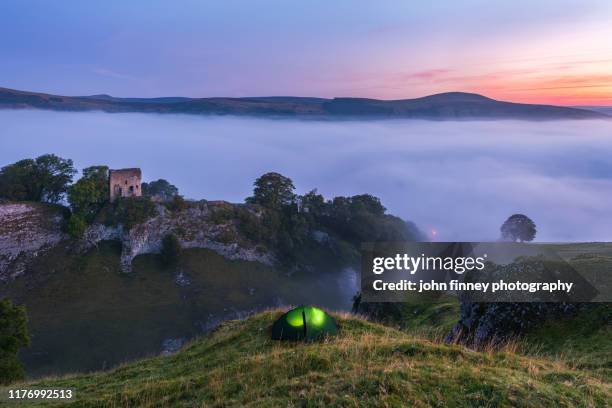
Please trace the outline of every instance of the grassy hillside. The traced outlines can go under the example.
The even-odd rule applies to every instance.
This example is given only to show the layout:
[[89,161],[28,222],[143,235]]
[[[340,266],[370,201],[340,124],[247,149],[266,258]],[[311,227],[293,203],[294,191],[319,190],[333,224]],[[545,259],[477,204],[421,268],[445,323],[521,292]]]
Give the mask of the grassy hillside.
[[[164,339],[188,339],[200,334],[209,326],[214,326],[221,320],[234,317],[241,312],[264,309],[281,304],[315,303],[334,308],[348,308],[356,288],[348,288],[347,293],[340,291],[340,285],[347,278],[336,271],[305,272],[297,271],[290,277],[280,271],[255,262],[230,261],[212,251],[203,249],[184,250],[177,267],[165,267],[158,255],[149,254],[136,257],[131,274],[121,273],[119,263],[120,243],[108,241],[83,254],[73,252],[69,246],[58,246],[33,262],[28,274],[6,285],[0,285],[0,298],[7,297],[27,307],[32,344],[20,353],[29,377],[34,377],[71,372],[94,371],[113,367],[123,362],[158,354],[162,351]],[[177,285],[176,281],[179,270],[188,281],[190,285]]]
[[85,407],[94,406],[377,406],[456,407],[536,406],[541,407],[605,407],[612,397],[611,384],[586,372],[554,360],[521,356],[509,351],[479,353],[457,346],[443,345],[352,317],[339,316],[341,335],[322,343],[307,344],[275,342],[269,339],[268,329],[280,311],[262,313],[245,320],[226,322],[215,332],[191,344],[175,355],[148,359],[107,372],[44,380],[16,385],[20,387],[74,387],[77,398],[71,406]]
[[612,304],[598,304],[569,319],[548,321],[540,328],[531,332],[521,341],[520,348],[522,353],[542,355],[564,361],[570,366],[578,369],[589,370],[592,374],[612,383]]
[[[562,361],[572,368],[587,370],[594,376],[612,383],[612,305],[604,303],[590,305],[576,315],[564,319],[548,320],[540,327],[529,332],[523,337],[507,347],[515,350],[522,355],[548,358]],[[456,298],[449,298],[438,303],[403,306],[403,320],[399,322],[399,327],[404,331],[420,335],[432,340],[440,341],[455,323],[459,314],[459,304]]]
[[411,333],[418,333],[432,339],[439,339],[446,335],[456,323],[460,314],[459,307],[459,302],[457,298],[449,296],[434,303],[412,304],[409,303],[402,305],[402,320],[400,323],[400,328]]

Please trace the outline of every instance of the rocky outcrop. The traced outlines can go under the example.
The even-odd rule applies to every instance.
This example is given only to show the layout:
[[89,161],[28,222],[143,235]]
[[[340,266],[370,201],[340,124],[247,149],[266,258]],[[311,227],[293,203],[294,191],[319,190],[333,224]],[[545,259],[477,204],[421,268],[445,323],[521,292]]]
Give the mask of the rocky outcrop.
[[[161,249],[162,241],[165,235],[173,234],[178,238],[182,248],[203,248],[212,250],[231,260],[238,260],[255,261],[267,264],[272,264],[274,260],[271,254],[251,245],[242,240],[232,219],[222,223],[213,222],[210,217],[211,213],[235,205],[230,203],[201,201],[192,203],[185,209],[173,212],[169,211],[161,204],[157,205],[158,215],[153,218],[126,231],[121,226],[115,227],[110,227],[98,224],[91,225],[85,233],[84,240],[88,246],[96,245],[99,241],[114,239],[122,242],[121,269],[125,272],[130,272],[132,260],[138,255],[150,253],[158,253]],[[235,238],[229,242],[222,242],[227,236]]]
[[61,232],[62,219],[62,208],[38,203],[5,203],[0,205],[0,281],[12,279],[24,273],[28,262],[33,258],[42,254],[48,249],[56,245],[67,236]]
[[[121,268],[124,272],[130,272],[132,261],[137,255],[160,252],[164,235],[172,233],[177,237],[183,248],[203,248],[212,250],[229,259],[255,261],[267,264],[274,264],[274,258],[270,253],[242,238],[235,220],[230,218],[220,221],[211,220],[211,214],[217,211],[226,211],[237,205],[224,202],[213,202],[202,201],[191,203],[184,209],[171,212],[161,204],[157,205],[158,215],[128,230],[120,225],[111,226],[100,224],[93,224],[87,228],[82,239],[73,243],[76,249],[87,250],[106,240],[117,240],[122,243]],[[20,275],[25,271],[29,260],[69,237],[61,232],[62,216],[62,208],[36,203],[0,203],[0,280],[8,280]]]
[[532,292],[502,291],[498,294],[484,294],[480,292],[466,292],[460,296],[460,315],[458,321],[446,337],[447,342],[460,343],[479,349],[503,344],[525,334],[552,319],[566,318],[573,315],[586,305],[597,293],[591,285],[574,267],[571,263],[558,259],[545,259],[543,255],[536,257],[522,257],[506,265],[489,265],[485,274],[466,273],[465,280],[475,282],[492,282],[496,281],[515,282],[553,282],[557,279],[567,282],[573,282],[576,287],[571,295],[564,292]]
[[463,344],[478,349],[501,345],[524,334],[548,320],[558,318],[564,318],[574,315],[585,304],[567,303],[519,303],[515,302],[495,303],[479,303],[463,301],[460,306],[460,318],[445,339],[446,342]]

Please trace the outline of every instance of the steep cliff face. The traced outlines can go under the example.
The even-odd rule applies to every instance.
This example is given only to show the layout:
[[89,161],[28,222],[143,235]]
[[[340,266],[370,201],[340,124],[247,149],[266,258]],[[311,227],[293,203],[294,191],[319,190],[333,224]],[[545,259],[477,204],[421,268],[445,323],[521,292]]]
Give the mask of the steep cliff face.
[[79,250],[86,250],[105,240],[117,240],[122,242],[121,271],[130,272],[132,261],[137,255],[160,252],[162,240],[166,234],[175,234],[184,248],[201,248],[210,249],[229,259],[255,261],[271,265],[275,260],[270,253],[242,238],[233,220],[215,221],[210,217],[212,213],[236,205],[223,202],[209,202],[203,201],[190,204],[187,209],[171,212],[162,205],[157,205],[158,215],[128,230],[121,225],[111,226],[96,224],[89,226],[81,240],[69,242],[69,237],[61,232],[62,216],[61,208],[35,203],[16,203],[0,204],[0,280],[9,280],[26,272],[28,261],[64,240]]
[[0,205],[0,281],[12,279],[24,273],[28,262],[33,258],[42,254],[49,249],[67,237],[61,232],[62,214],[61,208],[37,203],[6,203]]
[[157,205],[158,215],[151,219],[128,230],[120,226],[112,227],[96,224],[89,227],[85,233],[84,240],[88,246],[96,245],[100,241],[113,239],[122,241],[121,269],[128,273],[131,269],[131,262],[138,255],[149,253],[156,253],[160,251],[162,239],[168,234],[174,234],[179,240],[183,248],[199,248],[210,249],[231,260],[240,260],[255,261],[271,265],[274,261],[273,255],[256,246],[250,244],[242,238],[233,221],[229,220],[219,223],[211,220],[211,214],[235,205],[224,202],[210,202],[202,201],[192,204],[184,210],[171,212],[162,205]]

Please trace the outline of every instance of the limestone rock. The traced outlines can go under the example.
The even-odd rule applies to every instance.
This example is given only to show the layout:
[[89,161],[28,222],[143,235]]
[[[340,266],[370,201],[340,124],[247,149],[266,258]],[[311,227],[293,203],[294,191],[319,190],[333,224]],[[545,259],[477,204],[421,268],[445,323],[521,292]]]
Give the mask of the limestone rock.
[[48,249],[57,244],[67,236],[61,232],[61,227],[63,218],[61,208],[54,206],[37,203],[6,203],[0,205],[0,281],[12,279],[24,273],[28,262],[33,258],[42,254]]

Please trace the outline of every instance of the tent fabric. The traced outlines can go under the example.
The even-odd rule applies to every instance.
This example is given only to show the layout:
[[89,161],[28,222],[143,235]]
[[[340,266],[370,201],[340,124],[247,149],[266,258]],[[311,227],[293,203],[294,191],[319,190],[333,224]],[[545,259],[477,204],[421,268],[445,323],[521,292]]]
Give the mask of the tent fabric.
[[272,327],[272,339],[279,340],[290,340],[297,341],[301,340],[312,341],[320,339],[327,336],[335,336],[338,332],[338,327],[334,318],[321,309],[313,306],[300,306],[289,311],[276,320]]

